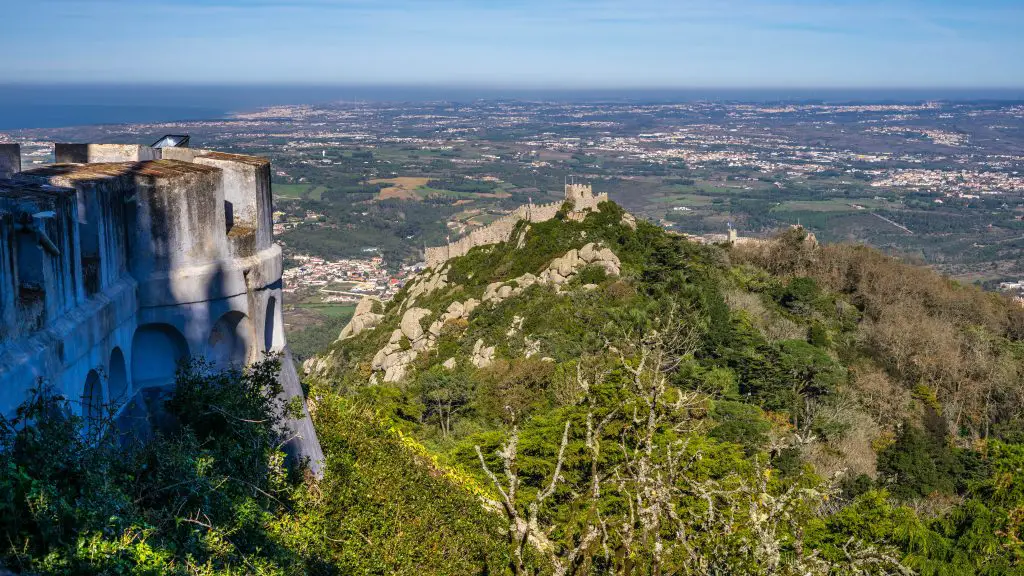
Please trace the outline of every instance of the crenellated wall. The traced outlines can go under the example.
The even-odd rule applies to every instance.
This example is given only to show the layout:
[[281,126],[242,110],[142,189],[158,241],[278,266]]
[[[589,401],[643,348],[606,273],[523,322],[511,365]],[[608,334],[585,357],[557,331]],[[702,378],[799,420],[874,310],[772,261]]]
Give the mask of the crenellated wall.
[[[266,159],[200,150],[157,149],[133,145],[57,144],[55,156],[64,162],[25,171],[7,169],[7,179],[0,179],[0,383],[0,413],[10,415],[40,381],[47,381],[72,401],[77,413],[92,422],[107,410],[113,411],[120,430],[146,434],[160,423],[163,399],[172,391],[179,361],[200,355],[218,367],[241,366],[275,352],[286,355],[281,377],[287,399],[303,394],[288,354],[282,319],[282,252],[272,238],[270,164]],[[310,458],[317,473],[323,456],[307,414],[291,426],[299,436],[288,447],[294,456]],[[6,165],[15,167],[9,145],[4,148]]]
[[[506,242],[510,239],[517,223],[522,220],[535,223],[547,221],[554,218],[563,205],[565,201],[542,204],[529,204],[518,207],[508,214],[489,224],[473,231],[456,241],[443,246],[425,248],[425,260],[427,267],[435,268],[450,259],[463,256],[475,247]],[[597,211],[600,203],[608,200],[608,193],[593,194],[590,185],[566,184],[566,201],[573,202],[573,209],[566,217],[581,222],[589,211]]]

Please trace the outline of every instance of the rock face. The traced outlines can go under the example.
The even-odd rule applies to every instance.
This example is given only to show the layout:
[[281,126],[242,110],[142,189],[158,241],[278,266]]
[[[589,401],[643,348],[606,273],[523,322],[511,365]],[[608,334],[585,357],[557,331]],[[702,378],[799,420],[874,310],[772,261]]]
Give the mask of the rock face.
[[[509,282],[498,282],[490,284],[485,291],[482,301],[496,304],[512,296],[519,295],[528,287],[538,283],[552,285],[558,290],[560,286],[571,280],[581,269],[592,265],[602,267],[609,276],[618,276],[621,272],[621,261],[610,249],[601,247],[595,243],[589,243],[578,250],[571,250],[561,257],[554,259],[539,277],[532,274],[525,274]],[[593,285],[584,289],[594,289]]]
[[541,340],[532,339],[528,337],[524,337],[524,355],[526,358],[530,358],[540,353]]
[[[451,303],[445,311],[424,329],[424,321],[434,314],[429,310],[414,306],[416,299],[448,287],[447,272],[444,268],[412,282],[398,328],[393,331],[387,344],[375,354],[371,366],[374,373],[370,382],[398,382],[406,376],[419,355],[434,350],[446,324],[459,320],[468,320],[473,312],[483,303],[495,304],[519,294],[534,284],[554,285],[557,290],[587,266],[600,266],[611,276],[620,274],[620,261],[612,251],[595,243],[590,243],[578,250],[571,250],[561,257],[554,259],[539,276],[527,273],[511,281],[492,283],[486,287],[481,301],[472,298]],[[372,312],[372,304],[361,303],[351,329],[342,333],[351,336],[377,325],[382,319]],[[490,366],[495,360],[496,346],[486,346],[482,338],[475,343],[470,363],[479,368]],[[540,341],[523,336],[527,356],[540,355]],[[524,319],[516,315],[507,335],[511,338],[518,337],[522,330]],[[452,371],[458,363],[454,357],[443,362],[444,367]],[[590,284],[586,289],[597,288]]]
[[516,315],[513,318],[512,323],[509,330],[505,333],[507,337],[511,338],[521,331],[525,320],[522,316]]
[[380,301],[376,298],[368,296],[362,299],[357,306],[353,316],[349,323],[345,326],[339,335],[338,340],[342,340],[356,336],[366,330],[371,329],[378,325],[383,319],[383,315],[374,313],[373,311],[374,307]]
[[424,335],[424,331],[421,324],[421,320],[432,314],[430,310],[419,308],[410,308],[405,313],[400,324],[401,330],[405,337],[412,342],[419,341]]
[[[404,313],[397,329],[392,332],[388,344],[377,352],[372,361],[371,368],[374,372],[372,381],[376,381],[378,372],[383,372],[382,382],[398,382],[404,378],[420,353],[428,352],[434,349],[438,338],[444,325],[451,321],[469,318],[470,313],[479,305],[479,301],[471,298],[463,302],[453,302],[444,313],[424,331],[422,321],[433,314],[430,310],[414,307],[407,309]],[[450,370],[455,368],[455,358],[449,360],[451,364]],[[404,347],[404,343],[408,343],[408,348]]]
[[472,364],[479,368],[484,368],[490,366],[493,362],[495,355],[495,346],[486,347],[482,339],[478,339],[475,343],[471,360]]
[[[431,315],[431,311],[420,308],[411,308],[404,313],[400,323],[400,328],[393,331],[386,346],[377,352],[372,361],[371,368],[375,371],[384,371],[383,382],[396,382],[404,378],[409,365],[413,363],[420,352],[433,346],[433,337],[422,329],[421,320]],[[411,348],[405,348],[403,338],[408,342]]]
[[437,271],[429,274],[421,278],[417,278],[409,287],[408,294],[404,306],[413,306],[418,298],[429,295],[436,291],[444,289],[448,286],[447,275],[447,268],[443,267]]

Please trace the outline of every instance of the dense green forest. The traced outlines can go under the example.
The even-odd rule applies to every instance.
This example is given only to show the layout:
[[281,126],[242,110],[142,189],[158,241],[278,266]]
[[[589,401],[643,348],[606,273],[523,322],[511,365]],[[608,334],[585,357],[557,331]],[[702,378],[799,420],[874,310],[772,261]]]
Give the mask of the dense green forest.
[[[419,354],[413,373],[397,383],[369,385],[372,356],[385,345],[409,304],[401,293],[387,308],[383,325],[332,347],[318,384],[372,405],[399,429],[421,441],[438,459],[475,476],[507,520],[513,572],[670,574],[743,573],[1004,574],[1019,570],[1023,487],[1017,473],[1023,462],[1024,311],[1002,297],[948,281],[928,270],[903,264],[865,246],[820,246],[800,228],[773,241],[732,247],[701,246],[641,222],[635,230],[621,222],[621,209],[607,203],[583,222],[554,221],[522,228],[509,244],[480,248],[446,266],[446,286],[414,302],[438,316],[454,302],[482,296],[490,283],[540,273],[553,259],[595,240],[610,248],[623,262],[619,277],[587,268],[559,290],[538,283],[497,304],[481,304],[468,320],[445,324],[434,351]],[[495,362],[481,369],[470,362],[477,340],[496,347]]]
[[[276,429],[285,407],[274,402],[273,362],[219,375],[194,365],[183,367],[169,407],[178,425],[148,444],[134,444],[64,415],[59,399],[42,391],[2,432],[0,527],[6,567],[35,573],[498,574],[926,574],[1024,574],[1024,310],[1002,297],[956,283],[861,246],[819,245],[799,227],[770,242],[725,246],[701,246],[645,222],[630,223],[614,203],[583,219],[519,225],[510,243],[479,248],[427,274],[445,279],[426,291],[411,285],[379,308],[382,323],[324,351],[307,381],[310,408],[328,459],[323,480],[284,467]],[[401,321],[412,305],[432,312],[419,328],[468,299],[485,300],[467,315],[442,324],[433,347],[415,348],[404,335],[396,342],[402,351],[418,350],[410,369],[398,382],[382,382],[373,369],[378,352],[406,330]],[[583,267],[563,284],[523,281],[571,250],[593,243],[613,251],[621,263],[617,275],[597,266]],[[485,298],[497,281],[523,288],[501,299]],[[495,349],[486,363],[479,360],[480,341]]]

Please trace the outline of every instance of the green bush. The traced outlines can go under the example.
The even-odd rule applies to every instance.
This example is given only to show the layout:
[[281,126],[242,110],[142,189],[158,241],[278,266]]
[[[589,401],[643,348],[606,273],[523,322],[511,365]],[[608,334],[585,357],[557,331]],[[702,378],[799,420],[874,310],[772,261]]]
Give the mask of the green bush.
[[950,455],[943,439],[931,437],[919,428],[909,423],[904,423],[894,442],[879,454],[878,463],[878,470],[894,495],[903,498],[923,497],[936,492],[949,494],[954,491],[955,481],[950,475],[949,465]]
[[277,360],[267,360],[244,371],[214,372],[201,363],[191,363],[179,370],[177,390],[165,407],[174,426],[145,443],[117,432],[110,418],[88,423],[72,415],[68,401],[41,386],[11,419],[0,420],[0,528],[3,532],[3,562],[8,566],[45,574],[242,574],[246,573],[287,574],[300,572],[310,559],[281,545],[274,532],[278,516],[287,514],[294,496],[302,490],[299,474],[288,475],[279,449],[284,405],[277,397]]
[[710,436],[725,442],[731,442],[743,446],[748,455],[753,454],[761,450],[767,441],[767,434],[772,425],[765,419],[761,410],[755,406],[739,402],[727,401],[716,401],[710,414],[718,424],[710,430]]

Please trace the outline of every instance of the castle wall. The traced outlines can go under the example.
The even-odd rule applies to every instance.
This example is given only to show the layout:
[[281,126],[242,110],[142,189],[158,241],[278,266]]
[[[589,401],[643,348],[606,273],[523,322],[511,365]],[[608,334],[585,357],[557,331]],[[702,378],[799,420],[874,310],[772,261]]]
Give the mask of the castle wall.
[[192,148],[186,148],[171,147],[167,148],[163,148],[159,150],[161,159],[170,160],[176,160],[184,162],[193,162],[196,157],[211,152],[207,150]]
[[134,276],[142,278],[173,269],[214,263],[227,255],[227,245],[222,182],[219,171],[193,164],[162,160],[155,163],[151,169],[134,172],[136,190],[133,217],[129,227],[131,251],[130,268]]
[[[530,204],[518,207],[510,213],[487,225],[477,229],[456,241],[440,247],[426,247],[425,252],[425,260],[427,267],[435,268],[452,258],[463,256],[475,247],[506,242],[510,239],[517,223],[521,220],[536,223],[553,219],[565,202],[553,202],[539,205]],[[583,221],[588,211],[597,210],[598,204],[608,200],[608,193],[593,195],[590,185],[568,184],[566,188],[566,200],[573,202],[573,209],[566,217],[575,221]]]
[[15,244],[14,214],[0,211],[0,347],[4,346],[6,342],[16,336],[18,327],[16,305],[18,292],[17,285],[15,256],[14,252]]
[[7,235],[11,243],[8,251],[15,280],[17,319],[15,334],[41,328],[76,306],[84,297],[78,252],[77,205],[73,191],[27,184],[0,185],[0,212],[8,214],[10,223]]
[[273,242],[272,204],[270,179],[270,163],[266,159],[214,152],[209,152],[194,158],[194,163],[219,168],[222,172],[222,186],[224,190],[226,219],[230,222],[229,228],[252,229],[255,233],[255,249],[260,250],[268,248]]
[[127,242],[126,227],[120,224],[126,221],[126,207],[135,190],[134,181],[129,175],[118,170],[95,173],[78,171],[70,167],[56,167],[50,169],[34,170],[18,175],[19,181],[30,182],[68,188],[75,190],[78,212],[78,224],[82,258],[83,280],[86,295],[94,294],[117,280],[127,269]]
[[98,144],[56,143],[55,148],[55,162],[59,164],[68,163],[83,163],[137,162],[155,160],[160,158],[160,151],[143,145],[129,144]]
[[[114,162],[57,164],[18,174],[14,180],[0,180],[0,383],[0,413],[9,414],[41,380],[48,382],[71,400],[77,414],[97,417],[105,404],[116,407],[119,426],[145,435],[161,424],[163,400],[171,393],[177,361],[199,355],[223,367],[256,361],[271,353],[289,354],[282,321],[282,254],[272,238],[270,164],[264,159],[203,151],[166,154],[182,160],[144,160],[162,151],[130,146],[62,145],[57,155],[60,160],[118,159]],[[289,424],[297,436],[285,448],[294,456],[311,458],[317,474],[323,457],[308,414]],[[286,400],[302,393],[301,386],[287,356],[280,376]],[[229,229],[229,206],[241,207]],[[38,242],[36,228],[47,238]]]
[[2,301],[3,337],[0,341],[0,383],[0,405],[6,413],[24,399],[27,389],[37,385],[40,379],[49,381],[74,402],[79,397],[91,370],[106,364],[109,350],[130,340],[136,306],[134,282],[127,276],[104,292],[88,299],[81,289],[82,272],[78,261],[77,204],[74,190],[42,186],[32,183],[0,183],[0,254],[4,258],[0,270],[0,283],[4,288]]

